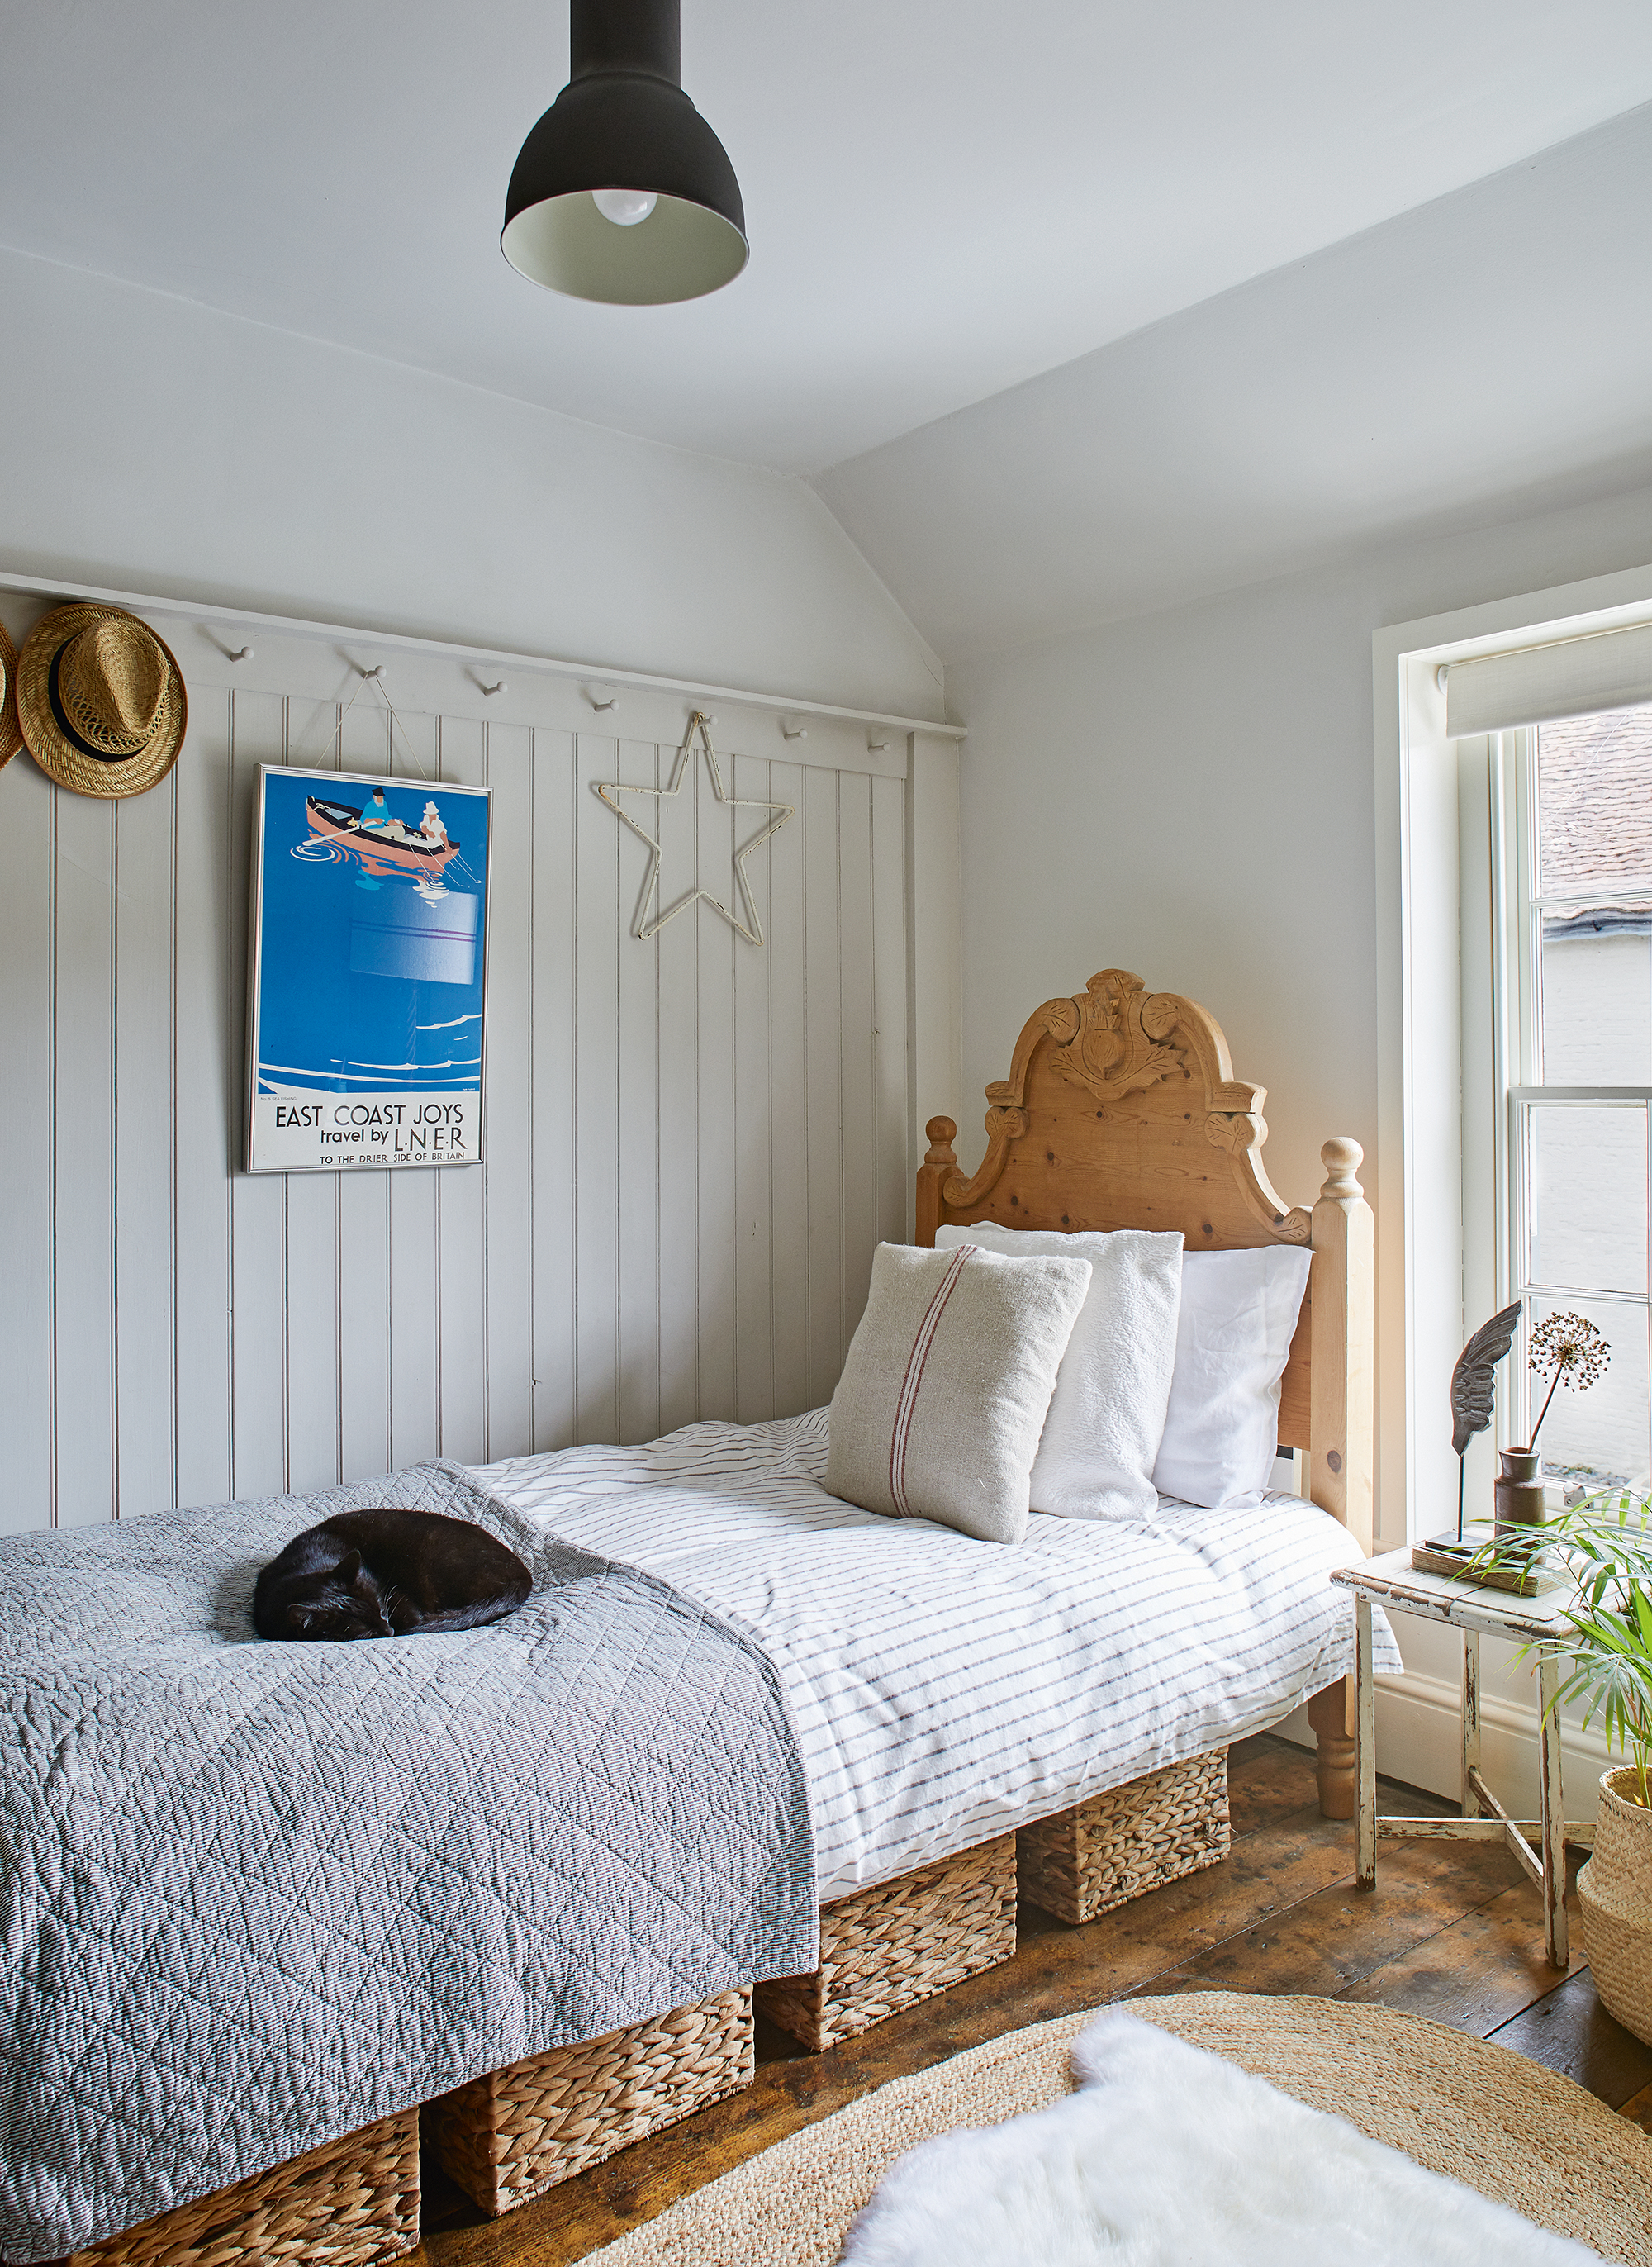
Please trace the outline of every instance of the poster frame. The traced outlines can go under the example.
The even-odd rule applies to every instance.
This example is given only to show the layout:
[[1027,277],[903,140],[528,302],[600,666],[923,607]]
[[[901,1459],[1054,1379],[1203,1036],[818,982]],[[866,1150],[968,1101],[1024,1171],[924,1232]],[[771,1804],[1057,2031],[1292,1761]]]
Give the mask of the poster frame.
[[[255,784],[249,893],[243,1131],[239,1169],[247,1175],[415,1170],[479,1165],[485,1159],[488,973],[492,912],[491,786],[451,780],[413,780],[386,773],[357,773],[277,764],[259,764]],[[264,945],[264,889],[267,784],[270,780],[314,780],[336,793],[340,789],[434,790],[480,806],[486,838],[479,949],[481,956],[481,1034],[477,1080],[477,1148],[462,1155],[364,1152],[299,1161],[259,1157],[256,1112],[259,1052],[260,981]],[[365,1093],[335,1098],[353,1105],[374,1098]]]

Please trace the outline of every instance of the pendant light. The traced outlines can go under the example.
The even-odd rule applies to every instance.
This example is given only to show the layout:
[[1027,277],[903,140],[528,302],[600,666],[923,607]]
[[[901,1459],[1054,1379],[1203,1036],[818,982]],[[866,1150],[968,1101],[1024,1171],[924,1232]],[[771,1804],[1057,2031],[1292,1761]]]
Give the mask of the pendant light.
[[719,289],[742,272],[749,255],[740,189],[727,153],[680,86],[680,0],[571,0],[571,79],[523,143],[509,182],[501,246],[509,262],[532,281],[571,296],[612,304],[654,304],[692,299]]

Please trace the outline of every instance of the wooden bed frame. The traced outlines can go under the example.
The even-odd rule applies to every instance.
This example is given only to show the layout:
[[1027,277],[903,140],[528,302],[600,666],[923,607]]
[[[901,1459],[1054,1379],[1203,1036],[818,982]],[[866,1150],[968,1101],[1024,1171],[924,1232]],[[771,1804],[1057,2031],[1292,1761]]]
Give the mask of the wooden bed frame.
[[[1327,1177],[1312,1210],[1285,1206],[1261,1164],[1266,1089],[1234,1080],[1225,1037],[1208,1010],[1179,994],[1147,992],[1139,976],[1112,968],[1092,977],[1083,995],[1047,1001],[1028,1018],[1015,1045],[1008,1078],[987,1086],[989,1150],[973,1178],[961,1172],[950,1118],[928,1121],[929,1150],[917,1178],[916,1242],[930,1246],[941,1225],[990,1221],[1014,1229],[1181,1230],[1188,1251],[1295,1244],[1312,1247],[1311,1279],[1283,1381],[1278,1440],[1308,1456],[1306,1493],[1370,1552],[1372,1541],[1374,1277],[1372,1215],[1356,1176],[1363,1152],[1354,1140],[1336,1136],[1321,1148]],[[1327,1817],[1351,1818],[1355,1807],[1353,1683],[1348,1676],[1310,1698],[1309,1717],[1317,1739],[1319,1807]]]

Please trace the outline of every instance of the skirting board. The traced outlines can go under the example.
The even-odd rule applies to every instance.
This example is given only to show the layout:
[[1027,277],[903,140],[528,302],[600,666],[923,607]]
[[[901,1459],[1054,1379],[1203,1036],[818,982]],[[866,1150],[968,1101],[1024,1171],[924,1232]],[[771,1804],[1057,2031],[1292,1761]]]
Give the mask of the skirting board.
[[[1378,1768],[1385,1776],[1455,1801],[1460,1792],[1460,1698],[1458,1683],[1418,1671],[1376,1680]],[[1488,1786],[1517,1816],[1538,1816],[1538,1725],[1536,1710],[1486,1692],[1481,1709],[1481,1768]],[[1598,1733],[1568,1723],[1561,1745],[1567,1818],[1575,1822],[1593,1821],[1597,1815],[1599,1775],[1622,1758],[1611,1755]],[[1274,1728],[1280,1735],[1310,1750],[1315,1745],[1304,1707]]]

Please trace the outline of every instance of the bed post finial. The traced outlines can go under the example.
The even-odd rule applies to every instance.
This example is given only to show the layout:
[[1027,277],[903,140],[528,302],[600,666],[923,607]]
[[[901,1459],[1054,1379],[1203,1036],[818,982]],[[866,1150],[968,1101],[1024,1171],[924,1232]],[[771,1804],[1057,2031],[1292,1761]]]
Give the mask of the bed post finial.
[[1364,1156],[1362,1146],[1349,1137],[1334,1136],[1322,1145],[1321,1158],[1328,1174],[1321,1193],[1323,1199],[1363,1199],[1363,1192],[1356,1176]]
[[932,1247],[935,1233],[940,1221],[943,1185],[947,1178],[957,1171],[957,1160],[952,1145],[957,1133],[954,1120],[939,1115],[928,1121],[926,1130],[930,1146],[917,1176],[916,1203],[915,1239],[919,1246]]

